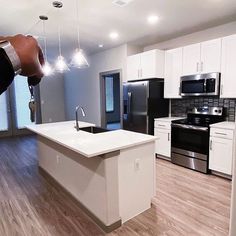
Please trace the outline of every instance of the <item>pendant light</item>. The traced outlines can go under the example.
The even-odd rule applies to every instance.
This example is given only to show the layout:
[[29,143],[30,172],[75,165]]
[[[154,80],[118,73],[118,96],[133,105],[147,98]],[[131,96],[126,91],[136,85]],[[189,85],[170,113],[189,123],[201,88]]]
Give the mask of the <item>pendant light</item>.
[[79,25],[79,6],[78,1],[80,0],[75,0],[76,2],[76,7],[77,23],[77,36],[78,44],[78,48],[76,49],[71,62],[71,65],[78,68],[85,68],[89,67],[89,64],[83,51],[80,46],[80,42]]
[[[69,69],[68,64],[67,66],[65,58],[62,56],[61,45],[61,28],[59,20],[58,19],[58,41],[59,51],[59,55],[56,61],[55,66],[55,70],[58,72],[63,73],[64,71],[68,71]],[[54,1],[53,4],[53,6],[59,10],[59,9],[63,7],[63,3],[59,1]],[[59,17],[57,18],[59,19]]]
[[44,44],[45,64],[44,64],[42,69],[45,76],[48,76],[52,74],[53,72],[53,70],[49,62],[48,63],[47,52],[47,42],[46,37],[45,22],[46,21],[48,20],[48,17],[44,15],[40,15],[39,17],[40,19],[43,23],[43,30]]

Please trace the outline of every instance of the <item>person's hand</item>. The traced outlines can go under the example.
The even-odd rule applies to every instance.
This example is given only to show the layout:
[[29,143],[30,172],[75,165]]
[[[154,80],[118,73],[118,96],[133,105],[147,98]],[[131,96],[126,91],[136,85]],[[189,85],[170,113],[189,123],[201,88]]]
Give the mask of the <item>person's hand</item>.
[[36,39],[30,36],[25,36],[20,34],[15,36],[9,37],[4,37],[4,39],[9,41],[16,51],[19,57],[21,64],[21,68],[22,70],[21,75],[29,77],[35,77],[39,79],[43,77],[44,73],[43,75],[42,67],[45,63],[43,54],[41,49]]

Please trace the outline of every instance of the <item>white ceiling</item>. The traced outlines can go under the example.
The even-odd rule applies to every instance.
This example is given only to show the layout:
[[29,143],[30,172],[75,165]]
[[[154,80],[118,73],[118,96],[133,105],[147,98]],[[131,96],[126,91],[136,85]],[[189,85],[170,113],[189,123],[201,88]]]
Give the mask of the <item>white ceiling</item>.
[[[119,7],[112,4],[112,0],[79,0],[79,11],[82,48],[89,53],[93,53],[103,49],[99,49],[97,44],[104,44],[104,48],[110,48],[126,42],[134,42],[138,45],[143,46],[162,41],[172,38],[236,20],[236,0],[135,0],[125,7]],[[0,24],[0,32],[4,35],[20,33],[30,33],[36,35],[42,35],[42,23],[35,24],[38,20],[39,15],[48,13],[49,20],[46,25],[48,34],[48,43],[52,45],[57,43],[57,24],[59,22],[62,27],[62,40],[64,44],[71,44],[76,46],[76,23],[75,0],[63,0],[64,7],[58,12],[52,5],[52,1],[48,0],[12,0],[6,1],[0,0],[1,5]],[[151,26],[147,24],[146,17],[151,14],[157,14],[160,19],[157,25]],[[109,37],[109,33],[114,30],[120,33],[120,38],[116,41],[112,41]]]

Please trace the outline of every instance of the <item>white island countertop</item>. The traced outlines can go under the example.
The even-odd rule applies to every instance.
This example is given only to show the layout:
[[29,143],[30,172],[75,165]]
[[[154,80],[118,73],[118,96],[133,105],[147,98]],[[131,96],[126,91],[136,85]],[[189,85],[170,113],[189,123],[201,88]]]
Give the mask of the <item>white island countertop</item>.
[[[93,157],[107,153],[120,150],[154,141],[156,140],[156,137],[149,135],[134,132],[123,130],[118,130],[95,134],[83,131],[82,130],[78,131],[74,128],[75,125],[75,121],[65,121],[67,122],[47,123],[49,124],[30,125],[26,126],[26,128],[44,137],[76,152],[88,158]],[[83,122],[79,122],[79,128],[94,126],[94,124]]]

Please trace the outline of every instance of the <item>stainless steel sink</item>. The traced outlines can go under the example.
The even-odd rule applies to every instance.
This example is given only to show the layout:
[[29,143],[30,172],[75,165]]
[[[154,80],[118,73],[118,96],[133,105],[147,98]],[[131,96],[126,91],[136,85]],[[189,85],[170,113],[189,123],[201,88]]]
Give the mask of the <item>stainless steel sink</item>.
[[98,127],[91,127],[93,126],[89,127],[80,128],[80,130],[91,133],[95,134],[100,133],[111,131],[109,130],[104,128]]

